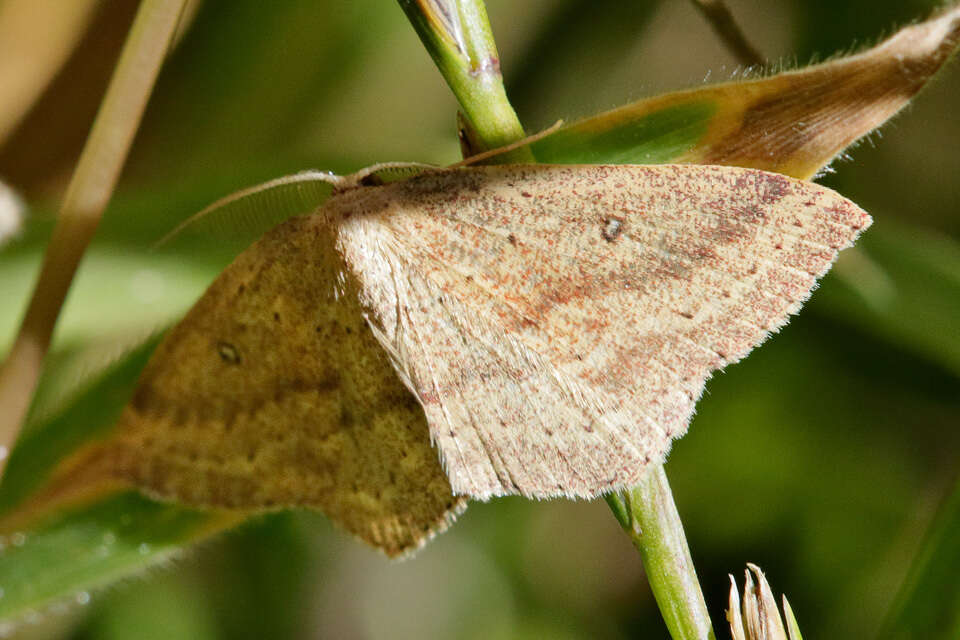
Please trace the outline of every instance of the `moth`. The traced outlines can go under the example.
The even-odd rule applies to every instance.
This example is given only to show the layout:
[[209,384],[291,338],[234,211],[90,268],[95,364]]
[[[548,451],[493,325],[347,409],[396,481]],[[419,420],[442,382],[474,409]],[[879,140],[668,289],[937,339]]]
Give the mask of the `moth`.
[[739,360],[796,312],[837,256],[872,220],[862,209],[826,187],[757,170],[703,165],[503,165],[440,169],[408,168],[413,177],[384,183],[379,165],[345,177],[328,176],[334,193],[318,211],[282,222],[236,258],[157,348],[114,435],[77,463],[87,473],[131,482],[153,497],[199,506],[257,510],[297,506],[318,507],[342,527],[390,555],[405,554],[445,527],[470,499],[506,495],[589,498],[638,483],[649,466],[663,462],[673,440],[683,435],[711,373]]

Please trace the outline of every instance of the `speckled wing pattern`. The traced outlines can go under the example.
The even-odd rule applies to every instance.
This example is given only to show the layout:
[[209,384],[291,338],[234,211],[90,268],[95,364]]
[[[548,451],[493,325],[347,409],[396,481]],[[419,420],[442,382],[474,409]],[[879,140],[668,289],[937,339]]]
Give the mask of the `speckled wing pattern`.
[[350,192],[331,200],[323,211],[338,230],[338,247],[360,286],[367,319],[403,379],[421,402],[454,492],[482,499],[504,494],[589,497],[638,482],[649,464],[662,461],[673,439],[683,435],[710,373],[742,358],[795,313],[836,257],[871,222],[867,213],[826,187],[756,170],[714,166],[560,166],[530,165],[437,170],[401,183]]
[[196,506],[256,510],[303,506],[319,508],[342,527],[392,556],[410,552],[446,525],[463,506],[463,499],[454,496],[430,441],[423,411],[396,374],[364,319],[356,289],[334,247],[333,236],[322,215],[291,219],[270,231],[227,268],[182,321],[164,339],[144,371],[133,399],[121,416],[116,436],[79,463],[88,474],[106,473],[134,483],[152,496]]

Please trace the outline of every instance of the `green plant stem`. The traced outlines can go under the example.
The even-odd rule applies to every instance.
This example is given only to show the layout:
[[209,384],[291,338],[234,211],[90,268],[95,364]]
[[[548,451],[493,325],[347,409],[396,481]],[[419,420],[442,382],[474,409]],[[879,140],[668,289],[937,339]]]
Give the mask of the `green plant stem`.
[[[500,69],[500,63],[483,0],[399,0],[399,3],[462,107],[466,119],[484,148],[473,151],[481,151],[498,148],[522,139],[525,134],[517,116],[507,98]],[[521,147],[494,157],[493,161],[501,163],[527,163],[535,161],[529,147]]]
[[[504,90],[496,49],[482,0],[399,0],[401,6],[462,106],[474,134],[471,141],[480,140],[488,149],[508,145],[522,139],[524,132]],[[710,620],[663,467],[658,466],[649,472],[642,484],[626,492],[607,496],[608,503],[640,552],[655,597],[674,640],[714,638]],[[534,157],[528,147],[521,147],[495,157],[498,162],[534,162]]]
[[640,553],[651,588],[673,640],[701,640],[714,638],[711,622],[693,564],[682,526],[663,466],[659,465],[650,470],[642,483],[629,490],[606,496],[609,505]]
[[60,311],[82,256],[92,237],[115,186],[163,60],[168,50],[186,0],[143,0],[137,14],[106,93],[65,195],[52,237],[46,251],[42,268],[15,342],[0,371],[0,474],[24,421]]

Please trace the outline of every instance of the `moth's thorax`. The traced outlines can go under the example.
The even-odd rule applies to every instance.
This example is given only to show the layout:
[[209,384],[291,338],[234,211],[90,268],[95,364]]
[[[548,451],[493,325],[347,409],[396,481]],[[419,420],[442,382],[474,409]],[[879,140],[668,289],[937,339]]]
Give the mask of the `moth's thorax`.
[[367,185],[355,182],[347,182],[345,187],[337,189],[321,208],[319,213],[323,215],[326,223],[339,234],[375,219],[396,215],[405,211],[422,213],[426,204],[430,201],[431,188],[423,189],[420,178],[415,178],[406,182],[394,182],[378,185]]
[[377,213],[387,207],[389,203],[389,195],[382,192],[387,186],[363,186],[357,185],[336,191],[321,207],[320,212],[331,227],[337,228],[351,219]]

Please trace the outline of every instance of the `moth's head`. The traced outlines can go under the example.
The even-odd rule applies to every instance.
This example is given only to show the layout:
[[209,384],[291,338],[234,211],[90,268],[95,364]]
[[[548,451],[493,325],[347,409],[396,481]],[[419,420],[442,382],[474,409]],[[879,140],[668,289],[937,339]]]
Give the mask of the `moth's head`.
[[333,194],[337,195],[360,188],[378,186],[384,184],[383,179],[375,173],[370,172],[368,168],[356,173],[341,177],[337,185],[334,187]]
[[379,186],[390,183],[406,180],[426,171],[436,169],[436,166],[418,163],[398,162],[391,162],[374,165],[363,169],[355,173],[342,177],[334,189],[335,194],[341,193],[359,188]]

